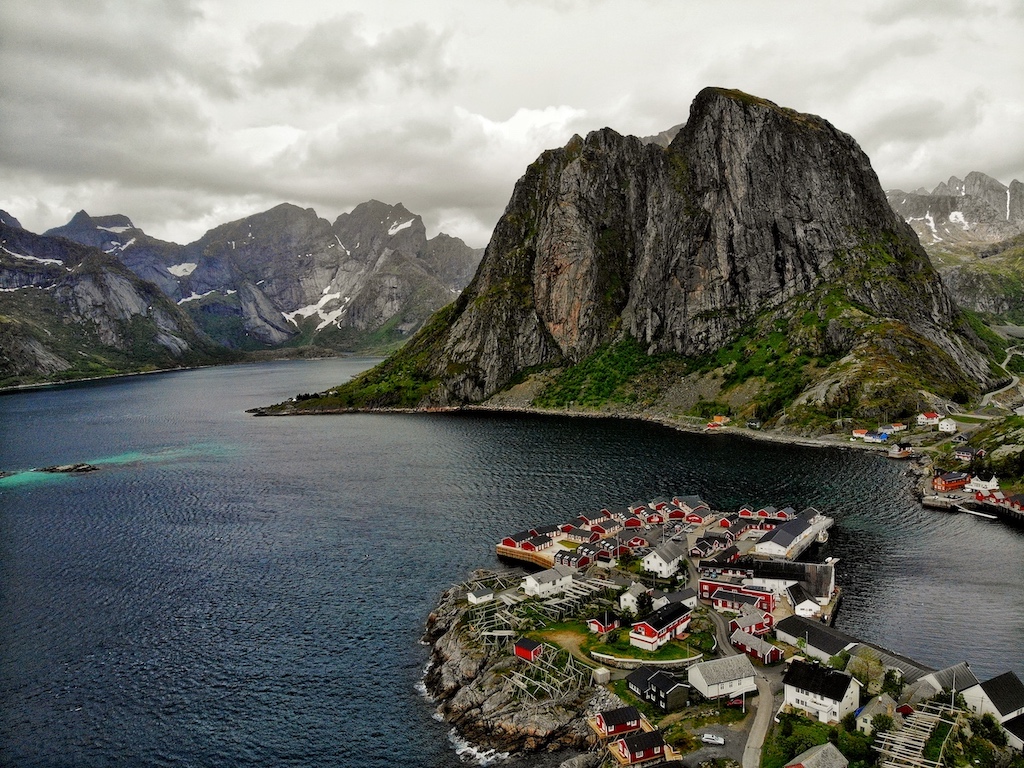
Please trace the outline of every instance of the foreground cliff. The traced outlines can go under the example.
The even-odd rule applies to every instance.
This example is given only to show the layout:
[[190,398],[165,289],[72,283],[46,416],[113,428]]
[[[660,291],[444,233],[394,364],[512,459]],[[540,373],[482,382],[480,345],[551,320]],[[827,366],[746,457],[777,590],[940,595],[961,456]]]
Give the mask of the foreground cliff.
[[985,347],[952,302],[910,227],[891,209],[866,156],[853,139],[820,118],[795,112],[740,92],[708,88],[695,98],[688,121],[666,148],[605,129],[543,154],[518,182],[472,282],[453,306],[438,314],[402,352],[357,381],[304,404],[308,408],[447,406],[485,402],[513,386],[534,404],[558,407],[614,403],[638,410],[694,410],[702,401],[766,418],[795,403],[809,413],[856,415],[914,410],[922,397],[967,401],[995,381]]

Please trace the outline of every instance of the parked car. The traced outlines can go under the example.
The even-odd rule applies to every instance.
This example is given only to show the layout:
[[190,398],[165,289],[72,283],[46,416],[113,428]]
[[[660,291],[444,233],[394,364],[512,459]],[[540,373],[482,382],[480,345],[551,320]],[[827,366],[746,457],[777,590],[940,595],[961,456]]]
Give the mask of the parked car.
[[744,700],[741,698],[735,698],[730,700],[726,704],[726,706],[731,707],[744,707]]
[[725,744],[724,738],[710,733],[704,733],[701,737],[702,742],[706,744],[712,744],[721,746]]

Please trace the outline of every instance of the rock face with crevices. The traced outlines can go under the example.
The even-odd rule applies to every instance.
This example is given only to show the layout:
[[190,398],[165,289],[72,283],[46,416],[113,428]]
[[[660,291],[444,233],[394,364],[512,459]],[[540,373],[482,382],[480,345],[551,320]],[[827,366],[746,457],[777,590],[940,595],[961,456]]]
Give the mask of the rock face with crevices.
[[[856,350],[866,351],[872,326],[882,321],[899,336],[885,347],[893,353],[941,358],[939,380],[952,376],[964,393],[992,382],[989,362],[940,281],[912,230],[890,207],[867,158],[853,139],[819,117],[796,112],[740,92],[708,87],[695,98],[688,120],[667,148],[604,129],[542,154],[519,180],[475,276],[444,322],[411,344],[406,366],[417,380],[433,382],[419,405],[454,405],[484,401],[534,368],[575,365],[600,347],[627,336],[639,342],[648,354],[673,353],[693,359],[712,354],[741,334],[768,320],[789,327],[800,312],[823,331],[805,335],[806,353],[838,360]],[[826,301],[842,308],[843,317],[830,314]],[[911,392],[923,385],[901,381],[899,386]]]

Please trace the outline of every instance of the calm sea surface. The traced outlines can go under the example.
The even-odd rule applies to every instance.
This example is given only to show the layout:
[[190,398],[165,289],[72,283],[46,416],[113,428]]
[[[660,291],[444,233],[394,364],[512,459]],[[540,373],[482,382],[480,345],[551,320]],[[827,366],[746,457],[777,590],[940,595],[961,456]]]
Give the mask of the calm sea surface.
[[[424,621],[441,591],[479,566],[496,566],[492,545],[504,534],[535,522],[558,522],[583,510],[675,493],[696,493],[725,511],[747,503],[819,507],[838,519],[825,553],[841,558],[839,581],[847,592],[837,626],[937,667],[966,658],[982,679],[1010,669],[1024,677],[1024,533],[996,522],[921,510],[900,464],[858,452],[787,447],[721,435],[689,435],[638,422],[511,415],[360,415],[314,418],[252,418],[244,410],[339,383],[371,362],[351,359],[236,366],[107,381],[0,396],[0,469],[17,473],[0,480],[0,766],[456,766],[461,762],[431,706],[416,690],[428,655],[418,642]],[[75,477],[19,473],[35,467],[82,461],[101,465],[101,471]]]

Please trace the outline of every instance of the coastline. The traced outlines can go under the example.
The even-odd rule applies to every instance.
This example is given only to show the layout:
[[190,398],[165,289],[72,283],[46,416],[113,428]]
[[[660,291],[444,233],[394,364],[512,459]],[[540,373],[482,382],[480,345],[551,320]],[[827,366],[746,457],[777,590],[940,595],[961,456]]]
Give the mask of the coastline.
[[174,373],[235,365],[243,365],[277,361],[278,360],[318,360],[356,356],[356,353],[342,352],[335,354],[321,354],[308,357],[300,353],[280,355],[265,355],[261,352],[255,352],[253,357],[214,363],[171,367],[140,371],[131,371],[53,381],[43,381],[25,384],[11,385],[0,387],[0,396],[22,392],[44,389],[54,389],[72,386],[84,383],[119,379],[132,377]]

